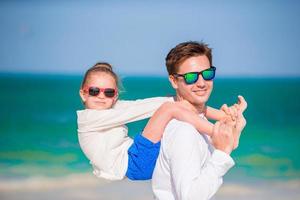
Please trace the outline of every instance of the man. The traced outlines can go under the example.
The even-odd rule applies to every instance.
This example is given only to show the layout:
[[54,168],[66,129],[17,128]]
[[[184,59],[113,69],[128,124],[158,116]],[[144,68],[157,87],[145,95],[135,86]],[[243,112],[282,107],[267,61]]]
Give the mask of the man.
[[[156,199],[163,200],[168,200],[207,199],[211,198],[218,189],[222,183],[222,178],[227,171],[234,165],[234,160],[229,156],[234,147],[234,142],[238,143],[239,135],[234,135],[232,124],[224,121],[218,122],[215,125],[212,138],[210,138],[197,132],[195,128],[189,124],[173,119],[167,126],[163,135],[159,157],[158,157],[152,180],[152,188]],[[176,91],[177,100],[186,100],[193,105],[201,117],[205,118],[206,103],[210,95],[213,88],[213,81],[215,69],[212,65],[212,57],[211,50],[205,43],[190,42],[186,42],[178,45],[170,51],[166,58],[166,63],[170,81],[173,87]],[[241,113],[238,115],[236,126],[238,134],[244,127],[246,122]]]

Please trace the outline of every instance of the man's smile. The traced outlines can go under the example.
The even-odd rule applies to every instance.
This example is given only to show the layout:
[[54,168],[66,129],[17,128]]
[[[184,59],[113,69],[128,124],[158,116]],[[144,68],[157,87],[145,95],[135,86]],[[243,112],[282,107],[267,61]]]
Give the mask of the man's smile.
[[207,89],[204,89],[200,90],[195,90],[192,92],[199,96],[202,96],[206,94],[207,93]]

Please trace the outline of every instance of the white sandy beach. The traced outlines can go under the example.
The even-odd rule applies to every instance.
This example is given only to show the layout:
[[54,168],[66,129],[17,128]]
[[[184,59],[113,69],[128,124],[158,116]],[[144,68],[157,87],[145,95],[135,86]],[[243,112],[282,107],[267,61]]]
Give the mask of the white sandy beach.
[[[112,182],[106,181],[95,177],[89,174],[76,174],[65,177],[55,178],[50,178],[38,177],[20,180],[0,180],[0,200],[33,200],[37,199],[52,200],[66,200],[70,199],[75,200],[79,199],[92,200],[140,200],[140,199],[147,200],[153,199],[150,181],[144,181],[134,182],[127,180]],[[296,200],[300,199],[300,180],[279,182],[275,181],[267,181],[245,184],[225,182],[213,199],[227,200],[231,199],[240,200],[254,199],[258,200],[263,199],[281,200],[283,199]]]

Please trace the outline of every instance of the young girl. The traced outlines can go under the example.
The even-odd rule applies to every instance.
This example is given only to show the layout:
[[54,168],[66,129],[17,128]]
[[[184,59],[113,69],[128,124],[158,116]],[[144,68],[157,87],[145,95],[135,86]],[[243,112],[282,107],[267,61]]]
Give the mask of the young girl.
[[[173,98],[159,97],[133,101],[124,101],[118,100],[118,87],[119,83],[117,75],[113,72],[110,64],[106,63],[98,63],[88,70],[85,75],[80,90],[80,96],[84,104],[86,109],[77,111],[78,121],[78,134],[80,146],[94,168],[93,172],[96,176],[111,180],[118,180],[122,179],[126,176],[132,180],[143,180],[150,179],[154,168],[159,151],[161,138],[165,128],[169,121],[174,118],[192,124],[199,132],[211,135],[213,130],[213,124],[202,118],[194,111],[192,106],[187,101],[178,102],[174,102]],[[133,140],[127,136],[128,129],[124,124],[131,122],[140,120],[152,117],[147,124],[142,134],[137,135]],[[234,117],[238,110],[240,105],[234,105],[236,109],[232,109],[226,113],[209,107],[204,111],[206,115],[215,120],[219,120],[225,117],[229,114]]]

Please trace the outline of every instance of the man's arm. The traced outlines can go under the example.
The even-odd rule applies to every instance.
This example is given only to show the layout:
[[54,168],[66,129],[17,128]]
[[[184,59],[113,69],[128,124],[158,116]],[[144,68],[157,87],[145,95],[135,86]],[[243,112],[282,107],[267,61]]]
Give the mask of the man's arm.
[[211,156],[209,152],[206,140],[189,124],[179,126],[171,135],[172,141],[168,153],[170,157],[171,178],[173,182],[176,197],[181,200],[194,199],[208,199],[212,197],[221,185],[223,176],[234,164],[234,162],[228,154],[219,150],[214,150]]

